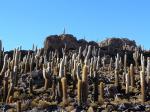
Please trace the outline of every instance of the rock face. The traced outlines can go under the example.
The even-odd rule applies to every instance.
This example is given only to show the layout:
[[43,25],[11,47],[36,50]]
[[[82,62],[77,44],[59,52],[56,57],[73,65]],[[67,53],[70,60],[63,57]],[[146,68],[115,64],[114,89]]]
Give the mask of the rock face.
[[59,51],[63,50],[61,49],[66,47],[67,50],[78,50],[79,47],[82,46],[82,48],[86,48],[84,47],[88,45],[95,46],[96,48],[100,47],[97,45],[99,44],[93,41],[87,42],[87,41],[83,39],[77,40],[76,37],[72,36],[74,35],[68,34],[64,34],[60,35],[51,35],[47,37],[44,43],[44,49],[47,53],[51,50],[55,50],[55,49]]
[[123,39],[119,38],[109,38],[99,43],[100,48],[101,47],[105,47],[108,46],[114,48],[121,48],[126,45],[131,47],[133,47],[131,46],[136,47],[136,42],[134,40],[130,40],[126,38],[121,38]]
[[72,36],[74,35],[68,34],[64,34],[60,35],[51,35],[47,37],[44,43],[44,50],[48,51],[58,49],[56,50],[60,50],[66,46],[66,49],[75,49],[79,46],[78,45],[76,37]]

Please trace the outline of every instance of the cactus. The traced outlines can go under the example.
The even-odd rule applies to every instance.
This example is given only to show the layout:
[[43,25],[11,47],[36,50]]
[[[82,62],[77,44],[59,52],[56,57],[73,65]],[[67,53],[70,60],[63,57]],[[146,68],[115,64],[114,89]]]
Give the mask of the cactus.
[[119,61],[120,57],[118,53],[117,54],[117,55],[115,63],[115,69],[118,70],[119,68]]
[[15,88],[18,84],[18,67],[16,66],[14,66],[13,74],[14,80],[14,82]]
[[88,69],[86,63],[83,68],[82,75],[82,95],[83,103],[86,104],[87,103],[88,93],[88,75],[87,77],[88,73],[87,74]]
[[148,56],[147,61],[147,75],[146,80],[148,88],[149,91],[150,87],[150,58]]
[[115,85],[118,89],[119,83],[119,76],[118,71],[119,70],[115,69]]
[[57,81],[55,72],[52,79],[52,97],[54,98],[56,95],[56,87]]
[[135,62],[136,68],[138,68],[138,63],[139,55],[139,51],[136,47],[135,50],[135,52],[133,54],[133,58]]
[[78,81],[77,90],[78,88],[77,93],[77,97],[78,105],[81,106],[82,104],[82,80],[79,79]]
[[129,72],[130,74],[129,69],[127,74],[126,72],[126,89],[125,93],[128,94],[129,92],[129,79],[130,81],[129,74],[130,76]]
[[120,57],[119,59],[119,54],[117,54],[115,65],[115,85],[117,89],[119,86],[119,72],[118,74],[119,66],[119,61]]
[[3,101],[6,102],[8,91],[8,77],[5,77],[4,80],[4,91],[3,96],[4,94],[3,98]]
[[43,64],[43,75],[45,82],[44,86],[44,90],[47,90],[48,88],[48,79],[46,70]]
[[130,80],[131,86],[132,87],[134,87],[135,83],[134,68],[132,63],[130,66],[130,78],[131,82]]
[[87,63],[87,62],[90,56],[91,52],[91,44],[90,46],[89,44],[88,49],[84,62],[86,65]]
[[125,52],[124,59],[124,72],[126,75],[127,71],[127,54]]
[[143,54],[141,54],[141,72],[142,70],[145,75],[145,60]]
[[62,89],[63,97],[62,98],[63,104],[66,105],[67,103],[67,82],[65,77],[63,77],[62,79],[61,77]]
[[29,93],[32,94],[33,92],[33,82],[31,77],[29,80]]
[[64,68],[64,59],[62,59],[60,63],[59,73],[59,77],[62,78],[64,75],[63,68],[64,70],[63,66]]
[[141,102],[144,103],[145,101],[145,83],[144,72],[142,71],[140,71],[140,76],[141,88]]
[[8,54],[5,54],[4,58],[4,62],[3,67],[1,71],[0,76],[2,76],[3,77],[5,72],[7,68],[7,66]]
[[8,94],[6,99],[6,103],[9,103],[10,101],[10,97],[13,96],[14,88],[13,82],[11,80],[9,87],[9,89]]
[[105,101],[104,100],[104,83],[102,82],[100,82],[99,89],[99,102]]
[[94,71],[94,80],[93,78],[94,86],[94,91],[93,89],[94,95],[94,101],[97,102],[98,100],[98,81],[99,83],[98,78],[96,71]]

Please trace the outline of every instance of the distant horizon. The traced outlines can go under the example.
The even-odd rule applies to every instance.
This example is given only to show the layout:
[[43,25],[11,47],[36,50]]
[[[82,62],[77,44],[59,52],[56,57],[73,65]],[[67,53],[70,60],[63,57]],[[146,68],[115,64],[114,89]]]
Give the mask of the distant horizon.
[[32,48],[33,43],[39,47],[43,46],[44,39],[48,36],[52,34],[61,34],[64,28],[66,29],[66,33],[72,34],[79,39],[84,38],[89,41],[91,40],[96,41],[101,41],[108,37],[115,37],[128,38],[131,40],[135,40],[138,45],[144,46],[145,49],[150,49],[150,30],[149,32],[150,26],[150,1],[146,0],[139,1],[135,0],[94,0],[90,1],[84,0],[77,0],[73,1],[65,0],[54,0],[56,1],[44,0],[40,1],[34,0],[26,0],[22,1],[18,0],[9,1],[5,0],[6,1],[0,1],[0,38],[3,42],[3,44],[6,50],[10,50],[15,48],[21,45],[24,49],[28,49]]

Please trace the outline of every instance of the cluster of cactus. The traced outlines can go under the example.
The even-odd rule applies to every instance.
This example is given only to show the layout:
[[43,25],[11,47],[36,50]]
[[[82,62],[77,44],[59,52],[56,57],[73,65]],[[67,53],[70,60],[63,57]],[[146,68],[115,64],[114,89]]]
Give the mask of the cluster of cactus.
[[[135,78],[139,72],[135,73],[135,68],[141,67],[140,71],[141,102],[144,103],[146,100],[146,95],[150,89],[150,58],[147,58],[147,67],[145,70],[145,60],[143,54],[141,54],[141,66],[139,66],[138,60],[139,56],[139,52],[136,47],[134,54],[133,52],[133,57],[135,61],[135,64],[130,63],[130,66],[127,65],[128,60],[126,52],[124,55],[124,64],[122,64],[122,59],[118,52],[116,56],[114,61],[114,57],[110,57],[110,62],[106,63],[107,59],[105,55],[102,58],[100,54],[100,49],[95,49],[97,48],[90,45],[85,47],[85,49],[79,46],[79,50],[75,52],[67,52],[66,48],[62,49],[62,56],[60,56],[57,50],[48,52],[50,54],[43,53],[42,49],[33,48],[31,53],[30,51],[22,58],[21,49],[18,48],[14,50],[12,58],[6,54],[4,55],[2,48],[2,44],[0,40],[0,64],[1,68],[0,77],[0,83],[2,92],[1,101],[8,104],[13,102],[17,102],[17,106],[16,108],[18,112],[22,111],[21,110],[21,102],[23,99],[14,99],[14,93],[19,90],[20,83],[22,79],[23,74],[27,75],[28,79],[28,85],[27,83],[28,89],[26,94],[35,95],[38,87],[35,86],[33,75],[35,72],[42,73],[42,78],[38,81],[43,80],[41,89],[43,90],[41,93],[45,92],[51,95],[52,100],[57,102],[58,104],[63,103],[64,107],[68,105],[70,101],[69,99],[72,93],[75,96],[78,106],[88,106],[91,99],[95,103],[99,102],[101,104],[106,101],[105,96],[105,88],[108,82],[104,78],[108,77],[112,74],[114,80],[111,80],[114,84],[115,89],[118,91],[124,87],[125,87],[125,94],[130,94],[130,86],[132,89],[137,88],[136,82],[140,81]],[[146,89],[146,84],[148,86]],[[104,74],[108,73],[109,75]],[[92,94],[91,96],[88,94]]]

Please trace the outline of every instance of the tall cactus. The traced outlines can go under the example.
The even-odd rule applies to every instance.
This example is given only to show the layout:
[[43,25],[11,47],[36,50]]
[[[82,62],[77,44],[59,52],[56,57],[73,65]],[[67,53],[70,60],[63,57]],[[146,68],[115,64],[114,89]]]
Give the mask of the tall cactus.
[[82,75],[82,93],[83,103],[86,104],[87,103],[88,93],[88,75],[87,77],[88,73],[87,74],[88,69],[86,63],[83,68]]
[[48,79],[46,70],[43,64],[43,76],[45,80],[44,89],[45,90],[49,89],[48,88]]
[[149,91],[150,87],[150,58],[148,56],[147,61],[147,75],[146,80],[148,88]]
[[125,91],[127,95],[129,92],[129,82],[130,78],[129,77],[129,72],[130,74],[129,69],[127,74],[126,72],[126,91]]
[[115,65],[115,85],[118,89],[119,85],[119,55],[118,53],[116,58]]
[[134,68],[132,63],[130,66],[130,78],[131,82],[130,80],[131,86],[132,87],[134,87],[135,83]]
[[98,100],[98,84],[99,86],[98,81],[99,83],[98,78],[96,71],[94,71],[94,80],[93,78],[94,86],[93,90],[94,94],[94,101],[97,102]]
[[7,62],[8,58],[8,54],[5,54],[4,58],[4,62],[3,67],[0,74],[3,78],[5,72],[7,68],[7,64],[8,66]]
[[6,103],[8,103],[11,96],[13,96],[14,89],[14,85],[12,81],[12,79],[9,86],[8,94],[6,99]]
[[140,72],[140,76],[141,88],[141,100],[143,104],[145,101],[145,83],[144,72],[142,71]]
[[[7,75],[4,79],[4,86],[3,99],[4,103],[6,101],[8,92],[8,77]],[[7,73],[6,72],[6,74],[7,74]]]
[[61,77],[62,89],[63,96],[62,100],[64,105],[68,104],[67,103],[67,81],[65,77],[63,77],[62,79]]
[[138,63],[139,55],[139,51],[136,47],[135,50],[135,52],[133,54],[133,58],[135,62],[136,68],[138,68]]
[[78,105],[81,106],[82,104],[82,80],[78,79],[78,83],[77,88],[78,89],[77,92],[77,97]]
[[127,53],[125,53],[124,58],[124,71],[126,75],[127,72]]
[[99,102],[102,102],[104,99],[104,83],[102,82],[100,82],[99,89]]

